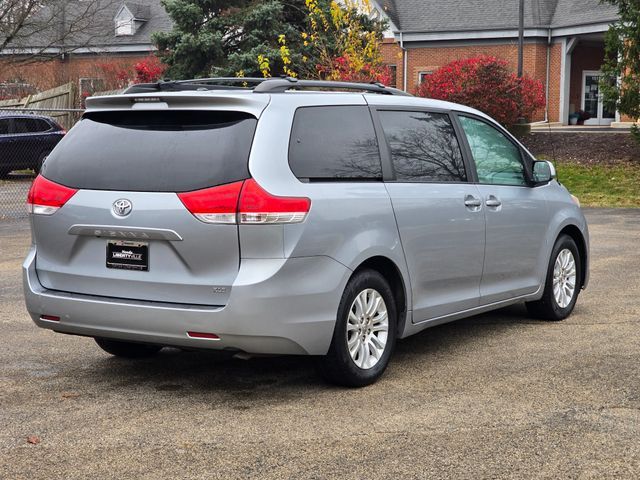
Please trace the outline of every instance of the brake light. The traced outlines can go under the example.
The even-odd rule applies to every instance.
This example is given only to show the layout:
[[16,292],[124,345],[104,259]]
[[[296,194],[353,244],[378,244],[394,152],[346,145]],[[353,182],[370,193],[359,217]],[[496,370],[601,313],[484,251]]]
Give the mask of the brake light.
[[310,209],[311,201],[304,197],[283,197],[275,196],[267,192],[253,179],[186,193],[179,193],[178,196],[187,209],[197,218],[205,223],[226,224],[268,224],[299,223],[304,221]]
[[205,223],[228,224],[236,224],[238,200],[244,181],[238,182],[191,192],[179,193],[178,196],[187,209],[197,218]]
[[29,213],[40,215],[52,215],[68,201],[78,190],[74,189],[58,184],[47,179],[39,174],[34,181],[29,191],[27,199],[27,204]]
[[311,199],[304,197],[281,197],[273,195],[264,190],[254,179],[249,179],[245,181],[241,194],[239,204],[239,220],[241,224],[269,224],[292,223],[299,223],[304,221],[310,209],[311,203]]

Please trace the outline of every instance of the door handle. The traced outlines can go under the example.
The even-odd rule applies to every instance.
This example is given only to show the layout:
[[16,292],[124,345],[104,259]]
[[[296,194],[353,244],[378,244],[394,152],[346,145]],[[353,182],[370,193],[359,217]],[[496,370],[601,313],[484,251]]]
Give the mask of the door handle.
[[466,195],[464,203],[467,208],[474,209],[478,209],[481,207],[482,203],[480,199],[471,195]]
[[502,203],[497,197],[493,195],[489,195],[485,203],[487,207],[493,208],[497,208],[501,206],[503,204]]

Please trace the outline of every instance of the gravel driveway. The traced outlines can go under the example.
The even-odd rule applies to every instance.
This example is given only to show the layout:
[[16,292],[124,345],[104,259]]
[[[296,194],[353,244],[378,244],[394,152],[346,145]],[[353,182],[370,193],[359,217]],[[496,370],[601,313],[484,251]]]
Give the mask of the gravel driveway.
[[125,361],[111,358],[99,350],[90,339],[60,335],[34,327],[23,308],[19,267],[30,237],[25,222],[0,224],[0,479],[94,478],[258,478],[262,479],[333,478],[373,479],[380,478],[639,478],[640,470],[640,211],[588,210],[592,237],[592,286],[580,297],[575,314],[562,324],[531,321],[520,306],[437,327],[399,343],[388,372],[378,384],[362,390],[348,390],[327,386],[318,379],[309,358],[262,358],[243,361],[211,353],[186,353],[169,349],[153,360]]

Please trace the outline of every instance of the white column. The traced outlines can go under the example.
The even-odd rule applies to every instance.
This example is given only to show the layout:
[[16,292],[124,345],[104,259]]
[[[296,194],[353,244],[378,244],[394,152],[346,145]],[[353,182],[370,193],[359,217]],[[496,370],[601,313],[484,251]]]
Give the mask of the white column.
[[578,42],[578,37],[571,37],[562,40],[561,70],[560,91],[560,122],[564,125],[568,125],[569,121],[568,117],[570,108],[570,93],[571,65],[572,53]]

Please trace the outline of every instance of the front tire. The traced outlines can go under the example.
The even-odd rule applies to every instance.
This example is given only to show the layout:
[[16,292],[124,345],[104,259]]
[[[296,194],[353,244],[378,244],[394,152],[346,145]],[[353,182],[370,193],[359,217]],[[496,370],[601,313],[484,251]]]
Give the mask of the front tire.
[[327,356],[319,358],[319,371],[329,382],[348,387],[361,387],[372,384],[382,376],[388,364],[395,345],[397,332],[397,314],[395,300],[389,284],[379,272],[372,270],[364,270],[355,274],[348,282],[339,305],[337,318],[331,345]]
[[95,340],[99,347],[109,354],[119,357],[132,359],[137,358],[144,358],[152,356],[158,353],[162,348],[162,346],[156,345],[141,344],[96,337]]
[[580,253],[574,240],[569,235],[563,235],[558,238],[553,249],[548,268],[543,296],[539,301],[531,302],[525,304],[530,315],[536,318],[553,321],[560,321],[566,319],[573,311],[580,292],[582,274]]

